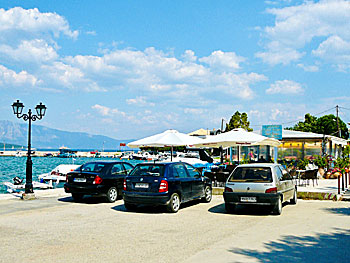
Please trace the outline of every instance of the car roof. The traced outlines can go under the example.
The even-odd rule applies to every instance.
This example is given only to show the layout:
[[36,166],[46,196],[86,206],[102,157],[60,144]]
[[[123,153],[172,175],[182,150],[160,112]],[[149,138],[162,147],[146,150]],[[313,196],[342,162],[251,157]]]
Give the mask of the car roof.
[[187,164],[189,163],[181,162],[146,162],[144,163],[139,163],[136,165],[152,165],[167,166],[173,164]]
[[249,164],[243,164],[236,166],[239,167],[270,167],[270,168],[272,167],[279,166],[279,164],[271,163],[253,163]]

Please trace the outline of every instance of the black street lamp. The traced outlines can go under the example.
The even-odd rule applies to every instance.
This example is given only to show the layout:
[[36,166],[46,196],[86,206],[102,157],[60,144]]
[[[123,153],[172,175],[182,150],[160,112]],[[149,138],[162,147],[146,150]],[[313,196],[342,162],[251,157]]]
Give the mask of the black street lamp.
[[28,132],[28,150],[27,154],[26,171],[26,175],[25,194],[29,194],[33,193],[32,174],[32,170],[31,149],[31,122],[33,121],[40,120],[44,117],[46,110],[46,106],[41,103],[36,106],[35,109],[37,114],[36,115],[32,114],[32,112],[30,108],[27,114],[22,114],[22,113],[24,106],[18,99],[17,101],[12,104],[13,111],[17,118],[23,118],[24,121],[29,121]]

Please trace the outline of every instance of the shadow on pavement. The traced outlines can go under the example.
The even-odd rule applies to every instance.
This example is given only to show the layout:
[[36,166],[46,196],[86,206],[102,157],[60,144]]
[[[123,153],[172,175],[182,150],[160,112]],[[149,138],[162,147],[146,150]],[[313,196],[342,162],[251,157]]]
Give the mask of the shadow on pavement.
[[[262,206],[249,206],[237,205],[236,209],[234,213],[230,213],[233,215],[246,215],[263,216],[270,215],[271,213],[271,208],[266,207]],[[217,205],[213,207],[211,207],[208,211],[212,213],[224,214],[228,214],[226,211],[224,202],[223,204]]]
[[[120,205],[119,205],[112,207],[112,209],[120,212],[137,213],[141,213],[158,214],[169,213],[166,209],[166,207],[164,206],[151,206],[141,205],[139,206],[135,209],[131,211],[126,209],[123,203]],[[197,200],[193,200],[195,201],[192,201],[181,204],[179,212],[182,210],[197,204],[200,202]]]
[[325,262],[338,262],[347,261],[350,255],[349,249],[350,239],[350,231],[345,229],[335,229],[335,232],[326,234],[320,233],[313,236],[298,236],[288,235],[277,241],[269,241],[264,244],[264,251],[260,251],[251,249],[230,249],[229,252],[242,255],[249,257],[255,261],[262,262],[316,262],[320,263]]
[[58,201],[63,202],[78,203],[89,204],[93,204],[108,203],[104,197],[85,196],[84,196],[84,198],[79,202],[74,201],[72,197],[69,197],[59,198]]
[[326,208],[324,209],[325,211],[337,214],[349,216],[350,214],[350,207],[348,208]]

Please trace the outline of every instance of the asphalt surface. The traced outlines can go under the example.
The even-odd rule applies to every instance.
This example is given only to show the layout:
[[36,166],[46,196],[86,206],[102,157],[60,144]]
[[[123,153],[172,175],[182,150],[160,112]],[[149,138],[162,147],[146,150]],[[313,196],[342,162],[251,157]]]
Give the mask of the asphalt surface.
[[103,199],[87,198],[81,203],[74,203],[68,195],[58,197],[44,197],[31,201],[24,201],[16,199],[0,200],[0,262],[14,262],[18,261],[35,262],[335,262],[348,261],[350,254],[350,202],[313,201],[298,200],[298,205],[285,205],[281,216],[274,216],[264,209],[253,209],[239,208],[236,214],[225,214],[222,196],[215,196],[210,204],[194,202],[184,205],[177,214],[166,213],[164,209],[143,207],[136,212],[125,211],[122,199],[112,204],[105,203]]

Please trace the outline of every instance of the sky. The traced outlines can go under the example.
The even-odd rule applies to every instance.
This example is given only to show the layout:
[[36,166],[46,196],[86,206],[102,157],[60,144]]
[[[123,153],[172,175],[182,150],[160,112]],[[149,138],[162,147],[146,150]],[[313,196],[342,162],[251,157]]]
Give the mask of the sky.
[[117,139],[137,139],[171,129],[186,133],[199,129],[220,129],[222,121],[227,122],[236,111],[247,112],[252,129],[260,131],[261,125],[282,124],[284,128],[292,126],[307,113],[320,117],[326,114],[335,114],[335,106],[340,105],[340,116],[345,123],[350,122],[350,1],[340,0],[304,1],[220,0],[158,0],[80,1],[72,0],[50,1],[40,0],[32,1],[0,0],[0,119],[18,122],[11,109],[12,103],[18,99],[25,104],[25,112],[42,101],[47,107],[47,115],[37,124],[56,129],[108,136]]

